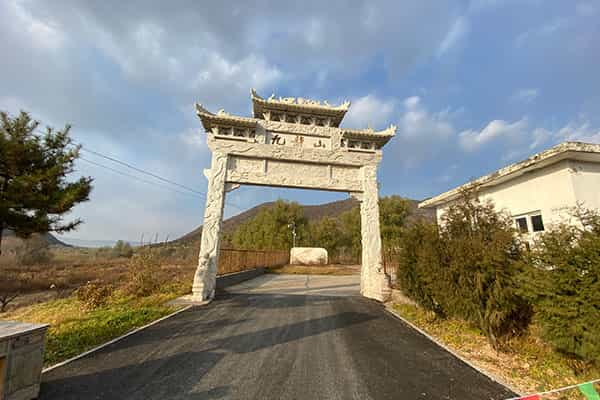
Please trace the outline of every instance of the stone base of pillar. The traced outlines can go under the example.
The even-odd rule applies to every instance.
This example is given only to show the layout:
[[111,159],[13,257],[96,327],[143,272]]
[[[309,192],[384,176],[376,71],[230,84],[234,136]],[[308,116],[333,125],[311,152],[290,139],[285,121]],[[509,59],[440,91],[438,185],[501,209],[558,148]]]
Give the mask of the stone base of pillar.
[[191,294],[189,295],[185,295],[170,301],[167,303],[168,305],[183,306],[189,306],[187,305],[195,306],[199,306],[209,304],[213,299],[203,300],[202,301],[201,297]]
[[391,288],[389,283],[389,279],[382,273],[376,273],[376,276],[369,276],[365,277],[366,281],[364,284],[361,284],[361,295],[368,298],[376,300],[382,302],[386,302],[391,296]]
[[196,302],[210,302],[214,298],[216,283],[216,274],[213,276],[209,276],[212,274],[198,274],[201,276],[196,276],[192,288],[192,294],[190,295],[190,299]]

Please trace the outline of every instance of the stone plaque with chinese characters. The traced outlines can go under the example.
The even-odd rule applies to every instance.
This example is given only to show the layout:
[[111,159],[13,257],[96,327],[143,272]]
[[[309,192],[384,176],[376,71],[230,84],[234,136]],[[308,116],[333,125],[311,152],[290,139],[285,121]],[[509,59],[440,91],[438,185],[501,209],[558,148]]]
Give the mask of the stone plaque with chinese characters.
[[298,134],[267,131],[266,138],[266,143],[268,144],[282,146],[289,146],[313,149],[324,149],[328,150],[331,149],[331,138],[327,136],[309,135]]

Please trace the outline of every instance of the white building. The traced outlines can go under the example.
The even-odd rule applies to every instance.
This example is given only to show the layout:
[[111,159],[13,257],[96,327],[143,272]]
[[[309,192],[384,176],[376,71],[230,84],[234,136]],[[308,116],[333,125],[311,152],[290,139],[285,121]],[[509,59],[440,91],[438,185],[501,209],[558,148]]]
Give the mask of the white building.
[[514,219],[517,229],[523,233],[541,232],[558,223],[572,223],[571,209],[579,204],[586,208],[600,209],[600,145],[577,142],[565,142],[552,148],[534,155],[523,161],[508,166],[456,188],[419,203],[419,208],[435,208],[438,222],[445,211],[460,195],[461,189],[475,187],[479,187],[479,196],[481,200],[491,200],[497,210],[504,210]]

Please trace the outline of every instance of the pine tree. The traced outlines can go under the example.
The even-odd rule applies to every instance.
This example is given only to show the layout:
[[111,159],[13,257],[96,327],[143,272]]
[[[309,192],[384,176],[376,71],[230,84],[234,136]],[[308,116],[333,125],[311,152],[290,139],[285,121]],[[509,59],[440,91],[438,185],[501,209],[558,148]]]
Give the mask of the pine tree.
[[79,156],[80,146],[73,146],[69,136],[70,126],[61,131],[56,131],[49,127],[44,134],[38,134],[37,130],[39,123],[31,119],[29,114],[22,111],[19,116],[13,118],[4,112],[0,112],[0,250],[3,230],[10,229],[19,237],[28,239],[33,233],[56,232],[64,232],[72,230],[82,222],[79,218],[65,223],[62,216],[80,202],[88,200],[92,179],[88,177],[82,177],[74,182],[66,182],[66,176],[74,172],[74,162]]

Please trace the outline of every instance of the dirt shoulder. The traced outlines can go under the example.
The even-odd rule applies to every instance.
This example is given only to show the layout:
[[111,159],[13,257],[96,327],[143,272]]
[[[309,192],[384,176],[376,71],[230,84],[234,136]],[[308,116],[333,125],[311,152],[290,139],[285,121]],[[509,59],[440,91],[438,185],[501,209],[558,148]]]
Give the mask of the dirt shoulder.
[[352,275],[360,273],[360,265],[341,265],[332,264],[328,265],[287,265],[280,267],[271,267],[266,270],[267,273],[284,274],[320,275]]
[[[413,305],[396,303],[387,305],[392,311],[420,329],[475,366],[504,382],[524,394],[540,392],[583,382],[598,378],[600,374],[599,368],[578,362],[558,353],[540,339],[538,327],[533,323],[527,335],[512,340],[502,352],[493,349],[481,331],[464,321],[456,319],[439,319],[433,314]],[[543,397],[550,399],[581,399],[581,393],[576,390],[560,393],[561,397]]]

